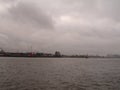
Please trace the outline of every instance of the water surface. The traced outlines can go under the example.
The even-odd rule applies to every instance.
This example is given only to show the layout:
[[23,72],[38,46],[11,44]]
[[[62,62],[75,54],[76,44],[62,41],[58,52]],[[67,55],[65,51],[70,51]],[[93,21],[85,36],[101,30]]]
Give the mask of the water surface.
[[75,58],[77,59],[69,58],[16,58],[0,57],[0,90],[120,90],[120,60],[118,59],[89,59]]

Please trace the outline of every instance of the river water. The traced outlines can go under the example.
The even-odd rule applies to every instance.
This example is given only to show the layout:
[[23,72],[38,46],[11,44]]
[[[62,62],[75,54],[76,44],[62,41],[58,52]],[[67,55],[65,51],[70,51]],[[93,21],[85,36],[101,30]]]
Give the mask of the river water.
[[120,90],[120,59],[95,59],[69,58],[16,58],[0,57],[0,90]]

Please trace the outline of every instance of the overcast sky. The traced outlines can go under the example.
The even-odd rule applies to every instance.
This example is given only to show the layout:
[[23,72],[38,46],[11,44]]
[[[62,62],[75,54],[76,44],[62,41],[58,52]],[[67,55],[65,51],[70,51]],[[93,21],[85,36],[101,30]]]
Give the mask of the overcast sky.
[[30,51],[31,45],[33,49],[33,51],[48,52],[52,53],[57,50],[64,54],[120,54],[120,0],[0,0],[0,47],[6,50],[11,51]]

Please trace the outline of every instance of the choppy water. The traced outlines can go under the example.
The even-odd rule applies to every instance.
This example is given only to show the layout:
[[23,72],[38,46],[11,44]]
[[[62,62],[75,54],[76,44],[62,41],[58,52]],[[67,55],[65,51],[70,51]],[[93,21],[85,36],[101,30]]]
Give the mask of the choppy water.
[[0,90],[120,90],[120,60],[118,59],[76,59],[70,58],[72,59],[66,58],[35,58],[10,58],[0,58]]

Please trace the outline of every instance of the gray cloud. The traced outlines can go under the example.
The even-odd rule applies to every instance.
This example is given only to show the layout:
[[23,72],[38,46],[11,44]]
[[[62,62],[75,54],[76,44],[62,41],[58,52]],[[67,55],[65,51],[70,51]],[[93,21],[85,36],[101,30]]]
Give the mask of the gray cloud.
[[119,32],[120,26],[120,17],[119,19],[120,14],[119,9],[120,9],[119,0],[113,1],[115,0],[60,0],[8,0],[1,0],[0,13],[0,47],[1,47],[7,50],[22,50],[26,51],[31,49],[29,47],[33,46],[34,50],[36,51],[53,52],[56,50],[60,50],[62,52],[67,54],[80,53],[93,53],[97,54],[112,53],[120,53],[120,51],[119,47],[120,43],[118,42],[120,39],[120,30]]
[[19,23],[19,22],[22,23],[31,23],[33,25],[39,26],[41,28],[53,28],[53,22],[50,16],[49,16],[45,13],[39,8],[36,7],[31,4],[33,3],[26,3],[23,2],[19,3],[15,6],[9,9],[9,12],[11,13],[9,13],[13,20],[14,20]]

